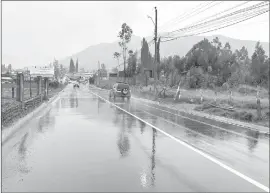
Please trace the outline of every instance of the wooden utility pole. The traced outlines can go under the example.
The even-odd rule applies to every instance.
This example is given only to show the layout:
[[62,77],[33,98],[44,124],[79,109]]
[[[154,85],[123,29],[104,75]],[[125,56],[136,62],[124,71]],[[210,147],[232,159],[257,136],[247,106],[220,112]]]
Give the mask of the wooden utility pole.
[[155,60],[154,65],[154,87],[155,99],[157,98],[156,94],[157,95],[156,89],[157,90],[156,80],[157,76],[156,78],[157,70],[157,9],[155,6],[155,39],[154,37],[155,45],[155,58],[154,62]]

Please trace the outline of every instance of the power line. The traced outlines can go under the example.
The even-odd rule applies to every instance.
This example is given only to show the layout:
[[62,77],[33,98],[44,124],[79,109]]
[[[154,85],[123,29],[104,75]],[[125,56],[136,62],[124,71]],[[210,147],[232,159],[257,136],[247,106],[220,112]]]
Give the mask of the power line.
[[[256,13],[257,13],[261,11],[267,10],[267,7],[266,9],[262,9],[249,13],[244,13],[240,15],[236,15],[232,16],[228,19],[225,19],[221,21],[215,21],[211,23],[198,27],[193,28],[195,29],[191,29],[181,30],[182,31],[187,32],[206,28],[219,26],[223,24],[230,23],[230,22],[245,18],[247,18],[249,16],[253,16],[255,12]],[[164,37],[167,38],[174,38],[172,37]],[[219,25],[216,25],[217,24]]]
[[213,17],[217,16],[228,11],[230,11],[236,8],[246,4],[250,2],[251,1],[247,1],[245,2],[240,4],[227,9],[214,15],[208,16],[210,17],[206,17],[198,21],[191,24],[191,25],[186,26],[184,27],[189,27],[189,26],[197,24],[210,18]]
[[[201,23],[187,27],[178,29],[167,33],[168,34],[170,34],[176,32],[183,31],[194,28],[199,27],[206,24],[210,23],[214,21],[217,21],[222,19],[226,19],[226,17],[228,17],[238,14],[242,12],[242,13],[245,12],[253,10],[251,9],[256,9],[264,6],[268,4],[264,4],[264,2],[263,2],[261,3],[260,3],[256,5],[250,6],[251,7],[241,9],[236,11],[229,14],[224,15],[220,17],[214,19]],[[263,4],[265,5],[260,5]]]
[[234,16],[234,15],[245,12],[250,11],[253,9],[255,9],[259,8],[263,6],[266,6],[264,5],[260,5],[263,3],[259,3],[259,4],[251,6],[250,7],[238,10],[229,14],[224,15],[214,19],[206,21],[202,23],[200,23],[196,25],[191,26],[172,31],[173,32],[168,32],[168,34],[181,31],[185,31],[185,30],[194,28],[210,23],[214,21],[217,21],[222,19],[226,19],[226,17]]
[[224,26],[214,29],[198,33],[194,34],[187,35],[175,37],[171,39],[167,40],[160,41],[162,42],[166,42],[175,40],[182,37],[186,37],[198,35],[205,33],[211,32],[214,31],[225,28],[230,26],[235,25],[239,23],[253,18],[263,14],[269,12],[269,10],[266,10],[262,12],[255,15],[251,17],[249,17],[245,19],[238,21],[228,25]]
[[[168,26],[169,23],[172,23],[179,19],[184,18],[182,17],[186,17],[187,14],[191,14],[191,13],[200,9],[204,7],[205,6],[209,5],[209,4],[213,3],[213,1],[209,3],[208,1],[208,3],[206,2],[199,4],[197,7],[193,8],[191,12],[187,11],[184,13],[170,20],[164,24],[158,27],[161,29],[166,26]],[[207,4],[205,5],[202,4]]]
[[[204,11],[209,9],[220,4],[224,2],[225,1],[220,1],[222,2],[215,2],[217,3],[209,7],[207,7],[204,9],[198,12],[196,12],[191,15],[190,16],[188,19],[195,15],[196,14],[198,14],[204,12]],[[183,21],[183,19],[186,19],[184,18],[179,21],[177,22]]]
[[202,10],[201,10],[198,12],[196,12],[188,16],[190,17],[187,18],[185,17],[181,19],[178,21],[176,22],[178,23],[184,20],[185,18],[188,19],[192,18],[194,16],[207,10],[224,2],[225,1],[220,1],[222,2],[215,2],[217,3],[212,5],[208,7],[207,7]]

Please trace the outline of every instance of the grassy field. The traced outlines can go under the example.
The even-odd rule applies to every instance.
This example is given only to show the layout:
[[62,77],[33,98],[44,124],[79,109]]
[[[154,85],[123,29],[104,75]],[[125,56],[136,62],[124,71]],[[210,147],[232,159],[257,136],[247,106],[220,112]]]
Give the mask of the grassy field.
[[[161,94],[159,101],[161,102],[171,104],[180,108],[187,108],[199,111],[202,111],[206,113],[234,119],[252,123],[269,127],[269,98],[268,91],[264,89],[260,92],[260,103],[262,116],[262,120],[258,119],[257,111],[256,88],[248,86],[240,86],[240,87],[233,89],[232,99],[230,102],[230,95],[229,91],[225,91],[221,89],[217,92],[217,96],[215,95],[215,91],[208,89],[203,90],[202,94],[203,98],[203,102],[201,104],[201,95],[200,90],[192,89],[182,89],[180,99],[175,103],[174,98],[176,92],[176,88],[170,88],[165,92],[167,97],[163,98]],[[145,98],[150,100],[154,100],[154,88],[152,84],[146,87],[132,86],[132,94],[138,97]],[[111,88],[115,81],[113,80],[101,80],[99,87],[107,89]],[[232,107],[232,110],[222,109],[228,107]],[[158,90],[161,91],[162,90],[161,86],[158,86]],[[248,91],[246,95],[244,91]]]

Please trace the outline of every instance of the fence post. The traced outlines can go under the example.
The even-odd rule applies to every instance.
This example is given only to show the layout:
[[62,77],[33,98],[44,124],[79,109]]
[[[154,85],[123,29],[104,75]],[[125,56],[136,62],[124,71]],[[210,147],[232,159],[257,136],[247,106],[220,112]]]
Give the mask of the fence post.
[[32,99],[32,92],[31,81],[32,81],[31,78],[31,74],[30,76],[30,96]]
[[22,102],[23,102],[24,98],[24,78],[22,73],[18,73],[17,76],[17,98],[16,96],[17,101]]
[[181,95],[180,87],[181,83],[181,80],[178,85],[178,87],[176,92],[175,99],[173,100],[178,101],[180,99]]
[[232,105],[232,90],[230,90],[230,105]]
[[15,90],[13,86],[12,88],[12,98],[14,98],[14,93],[15,95],[14,90]]
[[262,116],[261,111],[260,99],[259,94],[259,88],[257,85],[257,93],[256,97],[257,103],[257,115],[259,120],[261,120]]
[[41,82],[42,78],[43,77],[39,76],[37,78],[37,95],[40,95],[41,93]]
[[48,77],[44,78],[45,89],[45,93],[44,98],[46,101],[48,98],[48,78],[46,78]]
[[202,88],[201,90],[200,88],[200,101],[202,105],[203,99]]

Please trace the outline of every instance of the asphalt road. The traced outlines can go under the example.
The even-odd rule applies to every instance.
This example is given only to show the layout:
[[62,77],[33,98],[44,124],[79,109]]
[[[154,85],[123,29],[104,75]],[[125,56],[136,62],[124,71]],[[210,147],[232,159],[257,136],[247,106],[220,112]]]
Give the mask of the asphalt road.
[[115,101],[108,102],[108,92],[84,86],[74,90],[70,84],[61,94],[59,100],[47,110],[38,114],[18,131],[14,136],[2,145],[2,192],[54,192],[59,191],[64,192],[117,191],[128,191],[135,192],[139,191],[196,192],[263,192],[269,190],[269,138],[258,133],[246,129],[186,115],[175,111],[135,99],[129,103],[120,99]]

